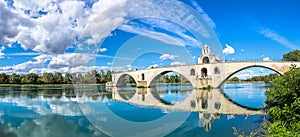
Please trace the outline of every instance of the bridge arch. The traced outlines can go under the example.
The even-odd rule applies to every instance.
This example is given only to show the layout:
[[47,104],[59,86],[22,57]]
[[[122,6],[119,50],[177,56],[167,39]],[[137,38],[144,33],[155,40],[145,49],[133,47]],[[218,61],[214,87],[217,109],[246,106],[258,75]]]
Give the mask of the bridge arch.
[[155,82],[162,76],[166,74],[171,72],[175,72],[179,74],[189,81],[194,88],[195,84],[195,83],[192,78],[194,76],[190,76],[190,72],[189,74],[190,71],[186,71],[189,73],[185,73],[187,74],[181,72],[177,70],[173,70],[171,69],[169,70],[163,70],[157,74],[155,75],[154,75],[148,79],[149,83],[148,82],[148,87],[152,87],[154,86],[154,82]]
[[135,82],[133,83],[137,84],[137,79],[133,76],[129,74],[125,73],[126,74],[122,74],[118,79],[116,83],[116,86],[119,87],[125,86],[129,83]]
[[280,75],[284,75],[282,74],[284,73],[276,69],[269,66],[263,65],[247,65],[249,66],[245,66],[238,69],[229,74],[226,75],[224,80],[220,83],[218,87],[221,87],[230,77],[239,72],[246,69],[251,68],[257,67],[264,68],[271,70],[275,72]]

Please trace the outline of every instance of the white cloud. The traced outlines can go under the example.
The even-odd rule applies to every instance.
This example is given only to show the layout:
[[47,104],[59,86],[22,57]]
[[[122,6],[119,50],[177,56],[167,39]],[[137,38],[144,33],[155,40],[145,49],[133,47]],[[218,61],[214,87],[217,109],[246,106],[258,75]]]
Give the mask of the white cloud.
[[268,57],[264,57],[263,60],[264,61],[273,61]]
[[258,30],[260,34],[268,38],[269,38],[274,41],[288,48],[293,50],[295,49],[299,49],[299,47],[298,47],[283,36],[272,30],[268,28],[261,28]]
[[104,38],[110,35],[111,31],[115,29],[120,25],[126,21],[125,16],[126,18],[127,14],[125,8],[126,4],[126,0],[113,0],[115,1],[107,0],[100,0],[94,4],[91,11],[92,15],[91,15],[87,18],[88,22],[83,32],[82,37],[89,36],[92,38],[86,41],[90,44],[93,44],[101,42]]
[[224,51],[223,52],[225,55],[234,54],[235,52],[234,48],[227,44],[225,44],[226,48],[222,50]]
[[192,4],[201,15],[203,19],[207,22],[210,27],[215,28],[216,28],[216,25],[213,20],[209,17],[207,13],[205,13],[203,9],[198,4],[195,0],[192,0],[191,2]]
[[107,50],[107,48],[99,48],[97,52],[106,52]]
[[159,59],[161,60],[165,60],[169,59],[172,60],[178,57],[177,55],[169,54],[164,54],[160,56]]
[[245,70],[247,71],[242,71],[234,75],[233,77],[235,77],[235,76],[239,78],[239,79],[243,79],[244,80],[252,77],[255,76],[255,72],[252,70]]
[[153,31],[143,27],[133,26],[127,25],[123,25],[119,27],[119,29],[124,31],[133,33],[145,36],[153,39],[158,40],[167,44],[175,45],[180,46],[184,46],[185,44],[182,40],[171,36],[167,34]]
[[[150,17],[163,18],[170,21],[158,23],[161,21],[153,20],[146,20],[146,22],[151,23],[159,28],[164,28],[168,31],[172,30],[173,33],[177,35],[177,44],[182,45],[187,45],[181,43],[186,43],[192,46],[200,47],[201,43],[194,38],[184,33],[184,29],[169,24],[173,22],[200,34],[203,38],[208,38],[211,36],[204,26],[201,22],[195,21],[198,15],[192,15],[190,11],[185,8],[183,4],[179,2],[174,3],[170,3],[170,1],[162,1],[158,2],[155,0],[142,1],[138,0],[104,0],[89,2],[94,4],[91,6],[86,6],[87,1],[72,1],[50,0],[39,1],[33,0],[14,0],[12,6],[10,6],[3,1],[0,2],[0,25],[0,44],[8,45],[13,42],[18,41],[24,49],[31,49],[40,53],[55,54],[62,53],[76,42],[76,38],[83,39],[87,39],[87,44],[95,44],[100,42],[105,38],[111,35],[111,31],[115,30],[120,25],[127,22],[132,19],[140,18],[145,16]],[[174,41],[174,37],[154,31],[146,34],[149,36],[156,39],[167,41]]]
[[50,60],[52,56],[51,55],[47,55],[43,54],[33,58],[34,60],[35,61],[30,61],[19,64],[12,67],[11,66],[12,70],[14,70],[16,72],[23,72],[25,73],[30,71],[31,69],[43,67],[43,65],[46,61]]
[[243,52],[246,50],[242,49],[239,51]]
[[[153,28],[157,28],[168,31],[168,32],[173,33],[171,37],[182,44],[178,44],[180,45],[187,45],[195,47],[201,47],[202,43],[198,40],[193,37],[189,36],[191,35],[185,34],[186,30],[182,27],[175,23],[173,23],[169,21],[160,19],[150,18],[144,18],[140,20],[149,25],[151,25],[151,28],[144,27],[144,25],[141,25],[137,23],[136,24],[132,23],[129,25],[131,26],[147,29],[147,31],[154,31]],[[157,40],[161,40],[165,41],[165,40],[161,38]],[[173,35],[177,35],[176,37]]]
[[77,53],[67,53],[63,54],[53,55],[42,54],[33,58],[34,59],[23,63],[12,66],[8,66],[0,67],[0,73],[22,73],[20,74],[29,73],[34,73],[41,74],[46,72],[51,73],[55,72],[68,73],[85,73],[89,72],[93,70],[106,70],[110,68],[107,66],[88,66],[91,60],[95,57],[94,55]]
[[177,66],[186,65],[186,63],[184,62],[173,62],[169,65],[173,66]]
[[66,53],[64,54],[60,54],[53,57],[49,63],[48,67],[50,68],[54,68],[71,67],[76,67],[85,65],[90,62],[93,58],[92,56],[88,54],[74,53]]

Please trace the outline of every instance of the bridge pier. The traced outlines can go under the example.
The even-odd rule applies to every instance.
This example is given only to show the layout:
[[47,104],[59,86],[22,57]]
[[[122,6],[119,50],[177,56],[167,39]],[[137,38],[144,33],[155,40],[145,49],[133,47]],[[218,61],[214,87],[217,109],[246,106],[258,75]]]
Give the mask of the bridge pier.
[[136,84],[138,85],[135,85],[139,88],[147,88],[147,81],[137,81]]
[[201,88],[206,88],[210,86],[214,86],[212,84],[212,78],[200,78],[196,80],[197,84],[196,82],[196,87],[194,88],[203,89]]

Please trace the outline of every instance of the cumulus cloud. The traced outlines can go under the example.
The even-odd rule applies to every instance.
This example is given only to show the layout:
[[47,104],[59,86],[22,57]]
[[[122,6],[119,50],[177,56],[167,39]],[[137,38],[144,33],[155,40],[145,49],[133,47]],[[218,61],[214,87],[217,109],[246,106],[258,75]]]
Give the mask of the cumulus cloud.
[[164,54],[160,56],[159,59],[161,60],[165,60],[169,59],[172,60],[178,57],[177,55],[169,54]]
[[53,57],[49,63],[48,67],[50,68],[54,68],[71,67],[76,67],[80,66],[85,65],[94,58],[92,56],[88,54],[74,53],[67,53],[65,54],[60,54]]
[[264,61],[273,61],[268,57],[264,57],[263,60]]
[[55,72],[68,73],[85,73],[89,72],[93,70],[103,70],[110,69],[106,66],[87,66],[94,57],[94,55],[78,53],[67,53],[63,54],[53,55],[43,54],[39,55],[33,58],[34,59],[23,63],[12,66],[8,66],[0,67],[0,73],[34,73],[41,74],[47,72],[51,73]]
[[274,41],[288,48],[293,50],[295,49],[299,49],[299,47],[298,47],[294,44],[288,40],[288,39],[274,31],[268,28],[261,28],[258,30],[260,34],[268,38],[269,38]]
[[0,30],[0,43],[6,45],[8,45],[15,41],[15,36],[16,38],[20,30],[22,30],[23,27],[31,27],[33,26],[33,22],[31,22],[30,18],[21,15],[16,11],[14,11],[7,7],[3,0],[0,3],[0,25],[1,23]]
[[[39,1],[33,0],[12,0],[12,4],[7,4],[7,1],[0,1],[0,44],[11,46],[12,43],[16,42],[20,44],[22,48],[33,50],[38,57],[26,62],[12,66],[0,67],[0,72],[16,72],[13,70],[24,72],[37,72],[60,71],[65,72],[73,70],[79,72],[78,68],[88,70],[83,64],[91,60],[89,56],[82,55],[81,58],[76,58],[74,54],[63,54],[66,50],[74,45],[82,45],[83,49],[89,44],[97,44],[105,39],[106,37],[111,36],[111,32],[119,27],[125,31],[149,37],[164,42],[168,42],[177,45],[183,46],[187,45],[201,47],[202,43],[195,38],[197,36],[205,38],[210,38],[211,36],[205,25],[201,21],[197,21],[198,15],[192,15],[188,8],[183,6],[181,2],[170,3],[170,1],[159,0],[149,0],[145,1],[135,0],[104,0],[72,1],[50,0]],[[131,19],[137,19],[146,24],[146,27],[128,23]],[[40,55],[47,56],[43,54],[48,54],[47,59],[43,60],[39,59]],[[187,30],[199,33],[193,36]],[[99,51],[103,52],[108,49],[100,48]],[[5,55],[1,50],[0,57]],[[71,61],[71,57],[78,62]],[[171,56],[169,59],[176,58]]]
[[[167,31],[171,31],[178,36],[180,40],[191,45],[195,45],[199,47],[201,43],[192,37],[185,34],[185,30],[174,25],[176,23],[195,32],[199,32],[202,37],[209,38],[210,34],[202,23],[196,21],[196,15],[191,15],[189,10],[183,6],[180,2],[171,4],[167,1],[147,0],[149,1],[131,0],[103,0],[97,1],[93,0],[89,1],[71,1],[49,0],[42,1],[30,0],[13,0],[12,6],[3,1],[0,2],[0,25],[0,43],[7,45],[17,41],[25,49],[31,49],[38,52],[50,54],[55,53],[61,54],[75,43],[77,38],[81,39],[85,39],[88,44],[95,44],[100,42],[106,37],[111,35],[111,31],[115,30],[119,26],[129,21],[129,20],[144,17],[155,17],[168,19],[172,21],[159,23],[160,21],[148,19],[143,21],[154,25],[158,28],[166,28]],[[160,33],[150,32],[147,36],[161,40],[158,36],[165,36],[164,38],[168,37],[167,35],[163,35]],[[171,25],[170,26],[171,22],[176,22]]]
[[223,52],[225,55],[234,54],[235,52],[234,48],[227,44],[225,44],[226,48],[222,50],[224,51]]

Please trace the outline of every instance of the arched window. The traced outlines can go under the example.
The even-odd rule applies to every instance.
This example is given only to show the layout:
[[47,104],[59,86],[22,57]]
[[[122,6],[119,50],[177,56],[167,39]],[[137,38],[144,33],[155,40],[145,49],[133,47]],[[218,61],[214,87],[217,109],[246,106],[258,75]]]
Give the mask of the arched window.
[[220,69],[217,67],[214,68],[214,73],[216,74],[220,74]]
[[201,77],[203,78],[208,76],[207,73],[207,69],[206,68],[202,68],[201,71]]
[[145,76],[143,72],[141,76],[142,77],[142,81],[145,80]]
[[190,71],[190,75],[193,76],[195,75],[195,69],[192,68]]
[[220,109],[221,105],[221,103],[220,102],[216,102],[215,105],[215,109]]
[[211,63],[210,62],[208,57],[204,57],[202,61],[203,64]]

